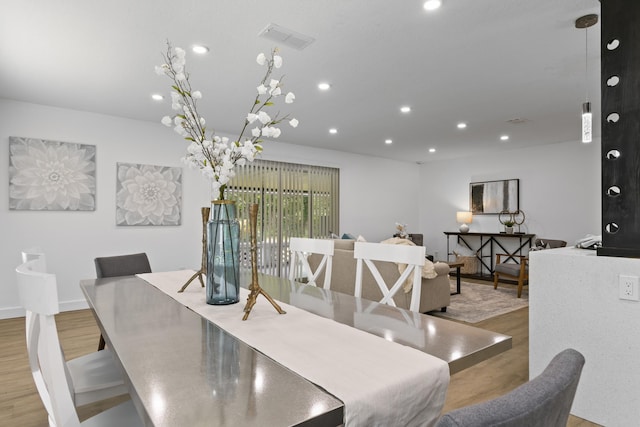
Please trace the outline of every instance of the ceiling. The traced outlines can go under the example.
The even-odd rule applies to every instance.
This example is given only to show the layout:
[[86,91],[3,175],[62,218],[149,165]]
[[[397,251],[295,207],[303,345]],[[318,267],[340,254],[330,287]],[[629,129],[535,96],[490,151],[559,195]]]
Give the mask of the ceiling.
[[[593,105],[595,138],[600,136],[599,56],[600,22],[587,31],[574,28],[575,19],[588,13],[599,13],[599,0],[445,0],[443,7],[435,12],[424,11],[421,0],[186,0],[179,2],[163,0],[57,1],[23,0],[3,3],[0,19],[0,98],[4,98],[155,122],[171,112],[168,97],[170,80],[156,75],[153,67],[161,63],[166,41],[186,49],[198,42],[211,48],[206,57],[188,53],[187,62],[193,88],[202,91],[201,112],[215,130],[237,136],[263,73],[254,60],[260,51],[268,52],[275,44],[256,35],[271,22],[315,38],[314,42],[303,51],[281,46],[285,91],[295,92],[297,102],[280,107],[301,121],[296,129],[283,125],[279,141],[418,163],[579,140],[581,104],[588,96]],[[333,85],[326,93],[316,88],[321,80]],[[151,93],[164,93],[164,102],[151,101]],[[410,115],[398,112],[402,104],[412,107]],[[464,131],[456,128],[461,120],[469,125]],[[499,141],[502,134],[510,135],[508,142]],[[585,55],[585,38],[588,42],[588,61]],[[338,134],[328,134],[331,127],[337,128]]]

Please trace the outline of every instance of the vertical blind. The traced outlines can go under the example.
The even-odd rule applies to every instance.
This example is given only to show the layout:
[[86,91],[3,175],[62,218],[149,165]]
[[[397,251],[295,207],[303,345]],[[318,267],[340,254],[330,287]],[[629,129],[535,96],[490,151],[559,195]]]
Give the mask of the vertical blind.
[[258,262],[258,270],[263,273],[284,277],[288,274],[289,260],[289,238],[295,237],[328,238],[332,232],[338,233],[339,227],[339,169],[307,165],[261,160],[256,161],[236,168],[236,175],[227,186],[226,197],[236,202],[241,232],[240,240],[241,266],[247,268],[251,267],[249,217],[249,206],[254,203],[259,205],[257,224]]

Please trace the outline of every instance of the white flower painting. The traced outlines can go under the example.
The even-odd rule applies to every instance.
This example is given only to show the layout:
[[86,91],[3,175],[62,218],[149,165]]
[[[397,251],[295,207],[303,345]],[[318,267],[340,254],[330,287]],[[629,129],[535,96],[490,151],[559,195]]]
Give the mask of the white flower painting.
[[137,164],[117,163],[116,204],[116,224],[122,226],[149,225],[165,226],[181,224],[182,180],[182,169],[177,167],[171,167]]
[[96,146],[89,145],[20,137],[9,137],[10,164],[9,169],[9,210],[36,210],[91,211],[95,210],[96,190]]

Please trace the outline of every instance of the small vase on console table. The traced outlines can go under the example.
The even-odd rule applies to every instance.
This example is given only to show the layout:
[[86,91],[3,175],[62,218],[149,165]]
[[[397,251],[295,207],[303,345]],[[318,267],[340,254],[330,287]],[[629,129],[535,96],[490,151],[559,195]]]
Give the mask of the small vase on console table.
[[206,303],[214,305],[225,305],[239,302],[239,225],[236,215],[236,208],[235,201],[223,200],[212,200],[211,216],[207,224],[207,264],[206,287]]

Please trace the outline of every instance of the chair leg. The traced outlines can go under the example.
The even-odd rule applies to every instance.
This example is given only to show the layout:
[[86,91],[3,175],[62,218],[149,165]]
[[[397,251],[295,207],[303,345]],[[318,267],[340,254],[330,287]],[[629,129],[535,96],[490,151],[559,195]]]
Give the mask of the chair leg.
[[498,273],[494,273],[494,289],[497,289],[498,283]]
[[524,279],[523,278],[519,278],[518,280],[517,297],[517,298],[521,298],[521,297],[523,286]]
[[105,347],[105,343],[106,345],[104,338],[101,333],[100,337],[98,349],[98,351],[103,350]]

